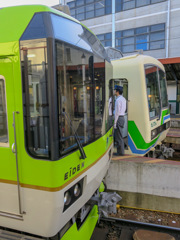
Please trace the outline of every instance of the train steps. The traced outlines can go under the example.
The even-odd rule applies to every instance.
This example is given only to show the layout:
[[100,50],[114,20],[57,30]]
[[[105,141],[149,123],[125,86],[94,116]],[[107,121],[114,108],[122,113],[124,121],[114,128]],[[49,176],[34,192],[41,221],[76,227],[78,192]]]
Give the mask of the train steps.
[[37,238],[26,235],[13,232],[5,230],[0,229],[0,240],[42,240],[42,238]]

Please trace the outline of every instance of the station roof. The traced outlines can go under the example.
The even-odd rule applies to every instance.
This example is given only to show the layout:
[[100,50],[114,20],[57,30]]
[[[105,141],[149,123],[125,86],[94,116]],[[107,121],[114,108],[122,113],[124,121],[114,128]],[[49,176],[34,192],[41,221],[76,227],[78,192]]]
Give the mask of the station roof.
[[176,58],[171,58],[159,59],[159,61],[163,64],[165,68],[167,81],[170,83],[171,82],[176,81],[176,82],[180,81],[180,57],[174,57]]

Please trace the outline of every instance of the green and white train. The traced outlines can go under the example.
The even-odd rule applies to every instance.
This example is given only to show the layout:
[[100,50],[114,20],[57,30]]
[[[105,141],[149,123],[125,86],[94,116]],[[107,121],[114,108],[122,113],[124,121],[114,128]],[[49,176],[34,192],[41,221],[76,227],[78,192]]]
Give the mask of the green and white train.
[[107,72],[105,65],[109,69],[113,68],[108,61],[105,50],[97,38],[87,28],[71,17],[57,10],[44,6],[31,6],[20,6],[0,9],[0,141],[0,225],[5,228],[9,228],[47,238],[57,235],[59,239],[89,239],[98,219],[98,213],[97,204],[88,202],[99,187],[107,171],[113,150],[112,122],[110,124],[107,104],[109,99],[106,80],[112,78],[112,70]]
[[124,95],[128,101],[127,108],[126,123],[124,131],[124,137],[126,144],[126,148],[125,153],[139,155],[143,156],[147,154],[150,156],[157,157],[162,156],[162,152],[165,156],[173,154],[171,150],[163,147],[162,142],[166,137],[170,124],[170,114],[168,102],[167,87],[165,70],[162,64],[155,58],[148,56],[136,54],[131,56],[123,57],[117,60],[112,61],[113,69],[113,84],[118,84],[124,86]]

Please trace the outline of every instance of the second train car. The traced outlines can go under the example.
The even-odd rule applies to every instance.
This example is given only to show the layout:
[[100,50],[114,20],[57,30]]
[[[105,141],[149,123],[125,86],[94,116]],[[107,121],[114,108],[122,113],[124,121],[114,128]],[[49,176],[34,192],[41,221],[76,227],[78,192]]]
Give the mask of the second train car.
[[[123,57],[112,61],[113,69],[113,79],[109,84],[113,87],[116,83],[124,87],[123,95],[127,100],[127,104],[126,123],[124,129],[124,137],[126,148],[125,153],[130,154],[134,154],[143,156],[147,154],[153,157],[162,157],[162,152],[166,157],[168,152],[164,153],[166,148],[162,147],[162,142],[165,138],[170,126],[170,113],[168,103],[167,87],[165,70],[162,64],[157,59],[145,55],[137,54],[131,56]],[[172,151],[167,150],[172,154]]]

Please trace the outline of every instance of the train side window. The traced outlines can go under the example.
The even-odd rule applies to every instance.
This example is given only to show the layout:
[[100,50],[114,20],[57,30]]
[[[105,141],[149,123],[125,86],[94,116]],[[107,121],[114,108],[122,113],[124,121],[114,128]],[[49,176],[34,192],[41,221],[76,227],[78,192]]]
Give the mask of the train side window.
[[167,90],[166,81],[165,72],[158,68],[159,76],[160,85],[161,95],[162,105],[163,109],[164,107],[168,107],[168,101]]
[[148,104],[149,108],[149,113],[150,119],[152,119],[156,117],[160,116],[160,108],[161,110],[160,99],[159,87],[158,76],[158,70],[156,66],[150,65],[145,65],[145,73],[147,89]]
[[7,118],[7,114],[6,99],[5,82],[5,81],[4,77],[0,76],[0,146],[8,146],[8,135]]
[[[104,68],[98,67],[102,64],[99,63],[105,60],[95,57],[91,53],[60,42],[56,42],[56,71],[58,90],[59,119],[60,150],[60,154],[63,155],[73,150],[77,149],[77,142],[75,138],[73,130],[70,126],[71,123],[75,132],[78,134],[81,144],[86,145],[98,138],[104,133],[103,115],[104,109]],[[66,116],[61,113],[65,112]],[[69,122],[66,117],[67,115],[69,119]]]
[[22,66],[23,88],[24,114],[25,132],[26,146],[29,153],[33,156],[43,158],[49,158],[50,154],[49,139],[49,108],[48,89],[47,70],[48,72],[47,55],[47,44],[46,39],[41,39],[39,40],[21,41],[21,62]]
[[58,88],[59,121],[60,141],[60,154],[62,155],[77,148],[77,143],[72,129],[70,128],[69,123],[65,116],[61,113],[64,111],[67,115],[71,122],[74,129],[77,133],[79,137],[82,144],[85,144],[93,140],[93,112],[91,106],[91,96],[92,86],[91,79],[88,78],[88,61],[91,56],[91,54],[77,49],[63,43],[56,42],[56,69]]

